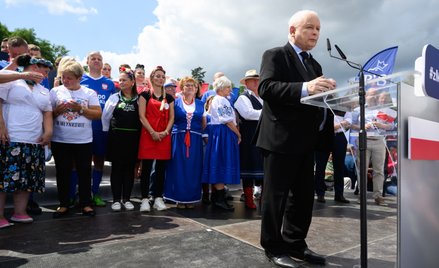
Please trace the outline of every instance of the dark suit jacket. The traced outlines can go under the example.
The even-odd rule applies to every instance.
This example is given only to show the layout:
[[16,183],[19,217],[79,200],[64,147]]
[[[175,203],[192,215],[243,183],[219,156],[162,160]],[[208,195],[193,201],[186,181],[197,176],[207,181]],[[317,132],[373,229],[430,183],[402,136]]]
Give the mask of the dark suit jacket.
[[[268,151],[284,154],[309,153],[314,151],[316,147],[318,136],[322,139],[332,140],[333,133],[333,118],[329,110],[327,120],[332,124],[326,124],[325,131],[319,134],[318,128],[323,118],[323,109],[317,107],[306,105],[300,103],[303,82],[311,80],[308,75],[301,61],[291,45],[288,43],[283,47],[278,47],[266,51],[263,55],[260,73],[259,94],[264,101],[264,105],[262,111],[257,130],[257,146]],[[322,76],[322,67],[313,59],[314,70],[317,76]],[[323,133],[329,133],[331,136]]]

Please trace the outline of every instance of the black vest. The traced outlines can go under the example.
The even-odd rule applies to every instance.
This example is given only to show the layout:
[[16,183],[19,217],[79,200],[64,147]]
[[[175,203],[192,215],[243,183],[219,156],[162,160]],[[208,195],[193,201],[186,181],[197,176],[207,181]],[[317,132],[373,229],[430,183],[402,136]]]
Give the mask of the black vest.
[[[244,119],[237,111],[237,113],[239,117],[239,125],[240,129],[239,129],[242,136],[242,141],[250,143],[250,142],[253,137],[255,133],[258,122],[258,120],[248,120]],[[251,95],[248,91],[246,91],[241,95],[243,95],[248,98],[251,102],[253,109],[257,110],[261,110],[263,106],[262,105],[255,96]]]

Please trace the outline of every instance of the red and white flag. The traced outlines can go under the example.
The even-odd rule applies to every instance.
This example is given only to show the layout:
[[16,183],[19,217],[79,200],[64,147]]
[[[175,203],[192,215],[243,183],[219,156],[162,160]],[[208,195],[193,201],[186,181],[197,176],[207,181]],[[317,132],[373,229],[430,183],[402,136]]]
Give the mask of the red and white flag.
[[439,123],[419,118],[413,117],[409,117],[408,120],[409,155],[409,159],[414,160],[439,160]]
[[377,117],[378,118],[387,123],[393,123],[395,120],[397,116],[397,112],[394,110],[389,108],[386,108],[378,110]]

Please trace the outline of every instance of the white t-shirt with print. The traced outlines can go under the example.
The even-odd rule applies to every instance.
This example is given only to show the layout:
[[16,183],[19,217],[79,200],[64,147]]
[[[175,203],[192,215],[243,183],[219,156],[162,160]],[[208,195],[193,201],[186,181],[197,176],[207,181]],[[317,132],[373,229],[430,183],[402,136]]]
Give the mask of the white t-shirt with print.
[[[57,116],[54,120],[54,124],[52,141],[56,142],[78,144],[90,143],[93,139],[92,132],[92,120],[87,119],[85,116],[81,115],[78,112],[68,111]],[[99,106],[99,101],[95,91],[86,87],[82,86],[77,90],[69,90],[64,85],[54,88],[50,91],[51,101],[54,110],[57,105],[67,102],[74,101],[79,103],[82,107],[86,108],[92,106]]]
[[[39,139],[43,133],[43,112],[52,111],[52,107],[50,102],[49,91],[39,84],[34,85],[32,89],[28,86],[24,80],[22,79],[0,84],[0,99],[3,99],[3,115],[8,133],[11,142],[18,142],[34,144],[38,144]],[[16,73],[13,71],[2,70],[2,73]]]
[[211,113],[211,119],[210,123],[213,125],[220,124],[225,124],[229,122],[234,122],[236,126],[235,114],[234,110],[231,105],[229,101],[224,97],[217,95],[216,94],[211,103],[210,111]]

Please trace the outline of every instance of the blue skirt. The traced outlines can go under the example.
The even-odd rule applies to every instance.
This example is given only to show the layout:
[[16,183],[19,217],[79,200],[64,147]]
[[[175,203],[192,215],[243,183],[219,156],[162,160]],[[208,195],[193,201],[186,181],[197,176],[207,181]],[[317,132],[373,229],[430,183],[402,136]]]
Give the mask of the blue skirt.
[[210,127],[208,143],[207,142],[203,172],[203,177],[202,182],[212,184],[222,183],[227,184],[240,184],[240,169],[239,150],[238,139],[235,133],[230,128],[223,124],[219,125],[211,125]]
[[172,133],[172,144],[171,159],[167,165],[165,182],[164,187],[164,197],[165,199],[179,203],[192,203],[199,202],[201,198],[201,181],[203,157],[203,143],[201,133],[190,133],[190,144],[189,151],[184,142],[186,132]]

